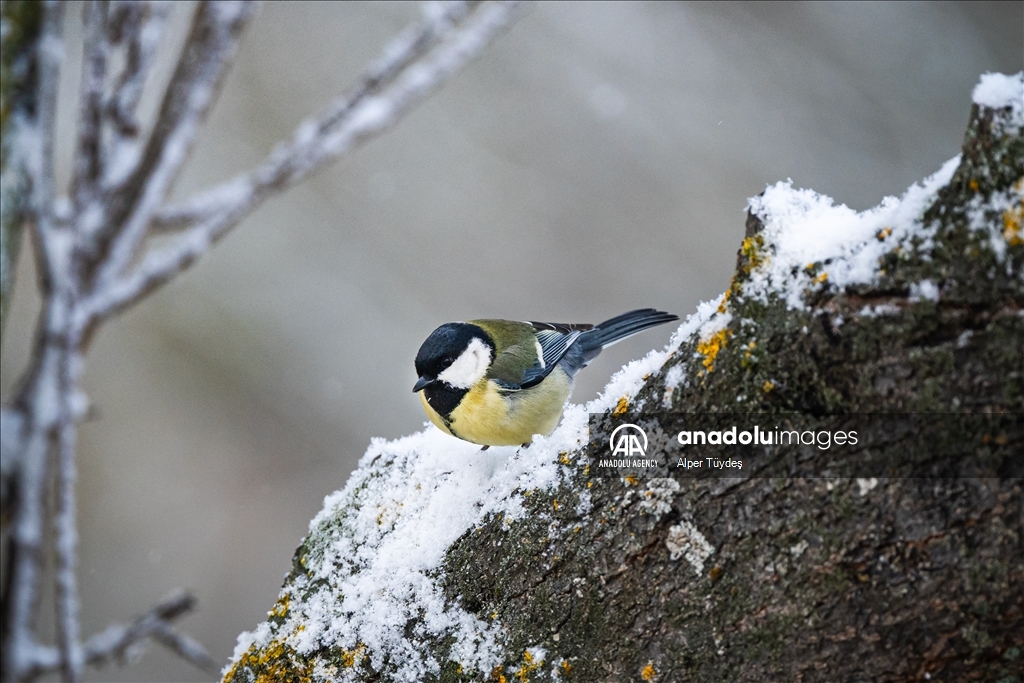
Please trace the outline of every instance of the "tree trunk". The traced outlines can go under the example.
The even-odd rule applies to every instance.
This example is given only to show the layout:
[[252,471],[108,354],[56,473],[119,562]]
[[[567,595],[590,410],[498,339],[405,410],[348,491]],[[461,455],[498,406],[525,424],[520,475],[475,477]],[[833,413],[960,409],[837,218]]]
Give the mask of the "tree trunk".
[[[958,169],[920,221],[935,228],[931,241],[904,241],[886,253],[876,282],[856,286],[822,287],[806,295],[807,308],[789,308],[781,295],[758,301],[745,287],[773,250],[753,212],[732,286],[719,311],[732,317],[711,337],[690,336],[645,383],[637,395],[609,412],[764,412],[813,421],[826,414],[909,413],[1000,416],[997,432],[981,436],[987,459],[969,476],[836,477],[823,475],[826,452],[812,449],[782,476],[638,479],[599,476],[579,466],[552,488],[521,491],[526,515],[488,515],[448,546],[435,579],[448,605],[496,627],[494,667],[460,665],[446,631],[425,638],[415,611],[404,631],[412,648],[428,652],[436,665],[422,680],[713,681],[860,681],[959,680],[1020,681],[1024,670],[1024,502],[1020,472],[1024,402],[1024,242],[1021,231],[1024,149],[1018,110],[973,107]],[[375,501],[358,497],[358,485],[343,506],[314,523],[268,623],[242,647],[225,680],[402,680],[398,655],[374,656],[373,646],[321,639],[312,644],[295,635],[316,618],[310,605],[330,581],[322,563],[334,561],[341,576],[345,561],[322,548],[343,533],[346,516]],[[679,453],[658,440],[647,456],[673,461]],[[906,442],[894,438],[875,455],[900,457]],[[937,281],[942,297],[910,295]],[[810,264],[811,273],[827,273],[830,263]],[[367,460],[363,470],[390,466]],[[564,463],[582,453],[562,453]]]

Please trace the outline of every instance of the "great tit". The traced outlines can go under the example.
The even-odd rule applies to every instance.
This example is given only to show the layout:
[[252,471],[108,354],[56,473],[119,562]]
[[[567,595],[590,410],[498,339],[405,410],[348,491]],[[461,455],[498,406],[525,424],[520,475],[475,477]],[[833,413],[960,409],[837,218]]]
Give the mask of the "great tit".
[[418,377],[412,392],[418,392],[426,414],[435,425],[448,434],[482,446],[528,445],[536,434],[547,435],[557,426],[572,388],[574,376],[606,347],[648,328],[679,319],[675,315],[648,308],[631,311],[596,325],[529,322],[487,319],[448,323],[434,330],[420,348],[415,360]]

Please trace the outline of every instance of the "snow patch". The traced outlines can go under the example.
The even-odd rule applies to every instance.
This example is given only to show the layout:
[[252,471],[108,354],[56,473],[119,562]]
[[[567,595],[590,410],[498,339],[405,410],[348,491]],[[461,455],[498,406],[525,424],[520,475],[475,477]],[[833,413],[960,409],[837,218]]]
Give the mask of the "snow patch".
[[[428,423],[423,431],[392,441],[375,438],[344,488],[325,498],[323,510],[310,523],[309,555],[303,558],[307,573],[282,589],[291,606],[280,624],[266,624],[240,636],[234,657],[236,661],[251,647],[264,648],[274,639],[285,643],[302,656],[325,646],[360,652],[378,669],[389,663],[394,680],[415,681],[438,674],[444,662],[436,660],[428,645],[441,637],[453,637],[449,657],[467,670],[489,671],[503,659],[498,644],[501,622],[481,620],[445,599],[438,578],[447,549],[463,534],[475,531],[492,515],[508,524],[526,515],[522,497],[534,491],[554,489],[578,464],[562,465],[561,454],[579,450],[587,442],[589,412],[602,412],[635,395],[650,374],[657,372],[683,341],[717,318],[717,302],[704,304],[679,327],[668,346],[624,367],[612,378],[602,395],[587,405],[568,405],[558,428],[550,436],[536,438],[530,448],[493,447],[483,454],[478,446],[447,435]],[[647,514],[665,514],[670,485],[653,485],[642,504]],[[588,515],[593,504],[585,491],[576,512]],[[347,669],[335,673],[346,681]]]
[[1011,75],[999,73],[988,72],[983,74],[972,92],[972,101],[979,105],[994,109],[1009,107],[1016,109],[1024,108],[1024,71]]
[[682,365],[675,365],[667,371],[665,378],[665,387],[662,399],[662,404],[665,409],[670,409],[672,406],[672,401],[675,390],[686,382],[686,376]]
[[932,280],[926,279],[916,283],[912,283],[910,289],[909,297],[910,301],[919,301],[923,299],[935,302],[938,302],[940,298],[940,289]]
[[870,305],[864,306],[858,313],[859,316],[864,317],[874,317],[898,314],[901,309],[897,306],[893,304],[879,304],[874,306]]
[[[973,197],[966,205],[966,213],[969,225],[973,230],[988,233],[990,247],[1000,261],[1006,261],[1007,245],[1023,238],[1020,225],[1024,211],[1024,182],[1019,182],[1007,190],[992,192],[987,198],[979,194]],[[1016,231],[1012,226],[1016,224]]]
[[880,259],[912,238],[930,238],[930,228],[922,224],[922,214],[935,200],[937,191],[948,183],[960,161],[959,154],[945,163],[940,170],[920,183],[912,185],[901,198],[887,197],[875,208],[862,212],[855,211],[811,190],[793,188],[791,181],[781,182],[767,188],[763,194],[750,200],[749,208],[764,223],[764,229],[759,235],[764,241],[762,260],[751,272],[749,280],[742,285],[742,294],[766,303],[770,293],[779,296],[793,309],[806,309],[805,294],[827,287],[842,288],[849,285],[875,282],[880,274]]
[[[374,440],[344,488],[324,499],[324,508],[311,523],[307,555],[299,559],[307,570],[282,590],[282,603],[291,606],[252,632],[239,635],[236,662],[251,647],[265,647],[273,641],[283,642],[301,655],[327,647],[361,652],[377,670],[387,665],[389,678],[400,681],[418,681],[438,674],[444,662],[436,660],[436,644],[442,638],[451,644],[449,658],[471,671],[488,672],[503,659],[498,640],[503,625],[497,620],[481,620],[445,598],[439,579],[447,550],[462,535],[475,532],[492,516],[507,525],[525,516],[524,496],[534,491],[549,491],[571,476],[579,463],[562,464],[562,454],[576,452],[588,439],[588,414],[628,406],[649,377],[658,372],[685,342],[710,339],[733,321],[724,297],[704,303],[678,327],[667,347],[628,364],[613,376],[598,398],[585,405],[568,405],[558,428],[548,437],[538,437],[530,448],[492,447],[486,453],[429,425],[422,431],[394,441]],[[857,212],[813,191],[794,189],[791,182],[777,183],[749,203],[764,225],[750,277],[733,294],[767,302],[769,295],[778,296],[792,308],[806,308],[805,293],[816,288],[875,282],[880,275],[880,259],[897,248],[926,244],[935,228],[922,222],[923,213],[953,174],[961,159],[956,156],[923,182],[912,186],[899,198],[888,197],[872,210]],[[665,543],[673,561],[683,557],[699,577],[714,549],[692,521],[684,520],[670,528]],[[660,516],[669,511],[676,481],[654,482],[640,494],[643,512]],[[349,126],[359,130],[385,124],[392,112],[386,102],[369,99],[353,114]],[[1021,76],[996,78],[986,75],[975,91],[975,101],[1003,102],[1009,91],[1006,81],[1021,82]],[[936,282],[924,281],[916,285],[911,297],[938,301],[941,292]],[[666,388],[674,390],[685,383],[686,365],[675,365],[666,376]],[[899,310],[890,304],[864,307],[860,315],[887,315]],[[878,486],[878,480],[862,478],[855,483],[861,496]],[[589,515],[593,504],[584,490],[576,512]],[[992,207],[979,205],[977,223],[989,225]],[[355,670],[334,671],[335,680],[355,680]],[[1005,205],[1020,201],[1018,191],[1006,195]],[[541,661],[546,653],[534,647],[530,657]],[[805,549],[795,545],[792,554],[797,557]]]
[[621,399],[625,399],[628,403],[643,386],[647,378],[661,369],[665,362],[677,351],[681,344],[695,336],[702,339],[707,338],[728,325],[732,318],[731,314],[720,312],[721,298],[699,304],[696,312],[688,316],[673,334],[667,347],[663,351],[652,350],[642,359],[632,361],[615,373],[598,398],[587,404],[585,408],[587,412],[600,413],[617,408]]
[[361,133],[386,127],[391,124],[394,113],[394,104],[384,97],[367,97],[359,104],[355,108],[350,115],[349,125],[352,129]]

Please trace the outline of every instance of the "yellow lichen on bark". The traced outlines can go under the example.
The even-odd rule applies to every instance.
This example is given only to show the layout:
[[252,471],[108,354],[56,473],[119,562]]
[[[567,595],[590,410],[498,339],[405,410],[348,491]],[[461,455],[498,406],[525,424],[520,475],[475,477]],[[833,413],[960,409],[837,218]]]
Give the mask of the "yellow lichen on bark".
[[741,255],[746,258],[746,263],[742,269],[747,275],[764,262],[766,258],[761,251],[764,245],[764,239],[761,234],[757,234],[750,237],[745,237],[741,244]]
[[290,594],[286,593],[285,595],[281,596],[275,604],[272,610],[268,612],[268,617],[285,618],[289,612],[290,606]]
[[720,351],[728,344],[728,340],[733,334],[731,330],[727,329],[722,329],[717,332],[707,339],[699,341],[697,345],[697,352],[704,356],[702,363],[709,373],[713,371],[715,360]]
[[626,413],[628,408],[628,397],[621,397],[617,403],[616,407],[613,411],[613,415],[616,416],[622,415]]
[[720,303],[717,309],[719,313],[725,313],[727,303],[730,298],[733,291],[731,287],[724,294]]
[[1003,237],[1010,246],[1017,246],[1024,243],[1024,233],[1022,233],[1022,225],[1024,225],[1024,201],[1022,201],[1022,205],[1010,208],[1003,212],[1002,217],[1004,229],[1003,230]]
[[[305,662],[294,656],[292,648],[279,639],[274,639],[264,648],[251,647],[230,669],[223,680],[228,683],[239,681],[245,681],[253,683],[311,683],[311,669]],[[242,674],[246,669],[249,675]]]
[[544,664],[543,660],[536,661],[533,655],[528,650],[523,653],[523,662],[514,674],[515,678],[524,683],[529,680],[529,674],[537,670]]

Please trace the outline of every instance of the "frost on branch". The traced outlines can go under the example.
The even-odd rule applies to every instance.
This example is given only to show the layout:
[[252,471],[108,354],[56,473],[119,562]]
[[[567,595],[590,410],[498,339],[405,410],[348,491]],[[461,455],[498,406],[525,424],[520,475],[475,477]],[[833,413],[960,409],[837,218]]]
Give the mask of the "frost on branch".
[[[0,216],[0,327],[8,309],[22,224],[32,227],[42,303],[31,358],[15,396],[2,410],[2,501],[5,544],[0,675],[4,681],[26,681],[58,669],[65,681],[81,681],[86,665],[121,659],[142,641],[153,638],[203,669],[211,670],[211,660],[199,644],[171,627],[169,621],[190,608],[193,600],[183,595],[157,606],[128,626],[113,625],[89,638],[82,638],[77,578],[76,477],[77,426],[90,407],[81,385],[85,354],[97,328],[182,273],[261,203],[392,127],[476,57],[522,13],[524,3],[513,0],[426,3],[420,18],[397,36],[350,90],[319,114],[300,124],[291,142],[279,144],[261,165],[174,205],[168,197],[215,99],[256,5],[250,0],[206,0],[190,6],[191,25],[153,121],[138,121],[138,107],[157,56],[171,4],[141,0],[68,4],[83,16],[83,54],[70,188],[57,187],[54,154],[60,73],[66,55],[62,35],[65,3],[11,1],[2,3],[2,178]],[[48,646],[38,628],[45,564],[52,555],[57,644]]]
[[666,347],[624,367],[590,406],[569,406],[560,428],[528,449],[479,448],[442,435],[431,427],[398,441],[374,441],[344,489],[328,497],[298,551],[277,603],[257,630],[242,635],[224,679],[235,683],[286,679],[319,681],[704,680],[958,679],[972,674],[994,681],[1020,670],[1024,628],[1020,479],[815,479],[815,461],[803,463],[786,479],[631,480],[587,477],[581,448],[587,439],[587,412],[664,411],[756,411],[804,416],[871,412],[990,413],[1018,415],[1007,445],[1021,453],[1024,404],[1024,149],[1022,105],[1024,75],[986,74],[977,89],[962,153],[924,181],[860,214],[815,193],[780,182],[753,199],[732,285],[720,299],[700,305]]

